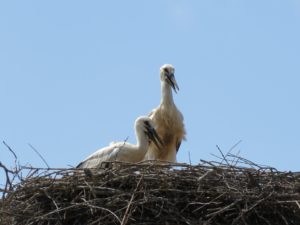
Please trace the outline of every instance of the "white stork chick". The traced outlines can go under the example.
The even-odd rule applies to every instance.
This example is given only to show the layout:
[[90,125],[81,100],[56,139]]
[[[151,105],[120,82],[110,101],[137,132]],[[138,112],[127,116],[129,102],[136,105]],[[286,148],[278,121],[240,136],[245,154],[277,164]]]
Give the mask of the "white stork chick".
[[173,100],[172,89],[177,93],[179,89],[174,74],[175,70],[173,66],[169,64],[164,64],[160,69],[161,91],[162,93],[160,105],[157,108],[153,109],[149,116],[152,120],[156,126],[156,130],[164,145],[164,149],[160,150],[156,146],[151,143],[147,152],[143,160],[159,160],[172,162],[176,162],[176,155],[179,149],[181,142],[185,137],[186,134],[183,121],[183,117],[181,113],[177,108]]
[[135,124],[135,132],[137,141],[136,145],[125,142],[112,142],[110,145],[99,150],[89,156],[76,167],[79,168],[100,168],[102,163],[106,161],[123,161],[135,163],[141,161],[145,155],[148,149],[150,142],[153,142],[160,150],[162,143],[154,128],[154,125],[150,118],[145,116],[141,116],[136,119]]

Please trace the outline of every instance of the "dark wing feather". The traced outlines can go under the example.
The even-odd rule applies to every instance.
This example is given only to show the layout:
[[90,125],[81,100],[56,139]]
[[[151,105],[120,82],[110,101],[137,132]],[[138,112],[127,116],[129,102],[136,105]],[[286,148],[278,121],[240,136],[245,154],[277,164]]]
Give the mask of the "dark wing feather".
[[176,152],[178,152],[181,145],[181,140],[177,139],[176,142]]
[[83,161],[79,163],[76,167],[77,168],[82,168],[82,167],[85,162],[86,161]]

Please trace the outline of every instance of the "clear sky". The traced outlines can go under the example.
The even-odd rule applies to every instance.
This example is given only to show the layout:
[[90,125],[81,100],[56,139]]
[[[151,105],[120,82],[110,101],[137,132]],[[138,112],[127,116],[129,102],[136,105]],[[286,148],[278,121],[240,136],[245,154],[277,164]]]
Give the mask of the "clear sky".
[[[113,141],[121,141],[129,137],[128,142],[135,142],[133,124],[136,117],[148,114],[160,101],[159,67],[165,63],[173,64],[176,70],[175,75],[181,90],[174,97],[177,105],[184,115],[187,133],[187,141],[183,143],[177,157],[179,162],[189,162],[189,156],[194,165],[201,159],[216,160],[211,154],[218,154],[217,145],[225,152],[238,141],[243,141],[234,149],[247,159],[283,170],[299,171],[300,143],[300,0],[208,0],[175,0],[81,1],[73,0],[29,1],[0,1],[0,140],[8,143],[18,156],[19,163],[45,167],[44,163],[28,145],[34,146],[43,156],[51,167],[61,167],[74,166],[91,153]],[[0,161],[8,166],[13,166],[13,157],[1,142],[0,147]],[[5,179],[0,172],[0,184]]]

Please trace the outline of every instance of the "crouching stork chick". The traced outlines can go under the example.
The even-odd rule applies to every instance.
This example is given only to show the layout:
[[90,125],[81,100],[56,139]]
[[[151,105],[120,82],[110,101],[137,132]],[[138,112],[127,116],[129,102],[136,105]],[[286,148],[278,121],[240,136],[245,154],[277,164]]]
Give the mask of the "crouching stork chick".
[[110,145],[99,150],[89,156],[76,167],[79,168],[100,168],[102,163],[106,161],[121,161],[135,163],[140,162],[144,157],[148,149],[150,143],[154,145],[159,149],[163,148],[162,147],[162,142],[157,133],[154,127],[154,124],[150,118],[146,116],[141,116],[136,119],[135,124],[135,131],[137,142],[137,144],[132,144],[125,142],[112,142]]

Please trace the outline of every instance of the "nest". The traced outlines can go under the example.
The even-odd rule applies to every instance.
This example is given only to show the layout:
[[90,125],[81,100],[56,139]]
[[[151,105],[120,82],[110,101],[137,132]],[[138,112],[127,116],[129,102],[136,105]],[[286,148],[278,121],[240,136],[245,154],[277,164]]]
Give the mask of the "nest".
[[[19,182],[14,183],[10,179],[2,191],[3,197],[0,203],[0,224],[37,225],[48,225],[83,224],[94,225],[98,224],[115,225],[135,224],[144,225],[176,224],[185,225],[197,224],[214,225],[287,225],[300,224],[300,177],[299,173],[279,172],[273,168],[260,166],[240,158],[231,161],[213,162],[202,161],[200,165],[176,164],[159,164],[151,162],[140,164],[132,164],[116,162],[112,162],[112,168],[102,169],[53,169],[25,168],[15,173],[14,180],[18,176]],[[28,170],[26,177],[21,177],[20,173],[26,169]],[[7,177],[11,177],[10,171],[6,169]],[[247,166],[240,166],[241,160]]]

